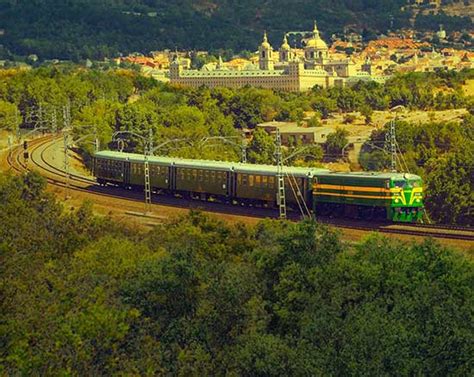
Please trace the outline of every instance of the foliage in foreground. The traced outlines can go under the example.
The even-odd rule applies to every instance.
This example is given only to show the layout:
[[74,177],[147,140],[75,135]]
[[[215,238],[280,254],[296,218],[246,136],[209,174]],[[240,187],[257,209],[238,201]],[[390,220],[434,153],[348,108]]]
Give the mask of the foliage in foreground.
[[69,214],[44,192],[44,183],[37,175],[31,174],[21,178],[0,177],[0,374],[64,374],[73,375],[136,374],[213,375],[381,375],[386,374],[467,375],[472,368],[473,308],[473,262],[429,240],[421,244],[389,242],[375,235],[353,248],[346,246],[333,231],[313,222],[298,223],[263,221],[254,227],[231,226],[194,211],[144,235],[122,228],[108,220],[94,217],[87,205]]

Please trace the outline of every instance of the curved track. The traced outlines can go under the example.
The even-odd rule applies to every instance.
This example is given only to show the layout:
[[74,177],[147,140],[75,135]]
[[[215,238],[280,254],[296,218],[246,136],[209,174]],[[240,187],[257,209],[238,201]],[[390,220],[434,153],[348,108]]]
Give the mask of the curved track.
[[[47,180],[49,184],[75,191],[104,196],[104,197],[137,201],[143,201],[143,193],[115,187],[103,187],[97,184],[95,179],[70,173],[68,181],[64,171],[47,159],[48,150],[56,144],[58,136],[45,136],[29,142],[30,159],[28,165],[23,159],[23,148],[17,147],[8,157],[8,163],[12,169],[19,173],[24,172],[32,167],[39,171]],[[321,222],[338,227],[363,231],[376,231],[395,234],[461,240],[474,241],[474,229],[466,227],[454,226],[419,224],[397,224],[343,219],[319,218]],[[219,203],[201,202],[202,201],[154,195],[153,199],[155,203],[165,206],[184,208],[199,208],[212,212],[231,214],[249,217],[268,218],[276,218],[278,214],[276,210],[265,208],[232,206]],[[298,213],[290,213],[291,219],[299,219]]]

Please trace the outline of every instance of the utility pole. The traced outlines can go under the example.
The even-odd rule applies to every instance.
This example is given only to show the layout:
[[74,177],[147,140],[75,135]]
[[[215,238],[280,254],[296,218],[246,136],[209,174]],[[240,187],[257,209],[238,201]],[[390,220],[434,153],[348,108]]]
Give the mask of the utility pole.
[[95,148],[95,152],[98,152],[100,149],[100,143],[97,130],[97,125],[94,125],[94,134]]
[[38,123],[40,128],[43,124],[43,111],[41,103],[39,105],[37,119],[36,123],[34,127],[34,128],[38,128]]
[[56,133],[57,131],[57,117],[56,110],[54,107],[52,114],[52,129],[53,133]]
[[393,172],[397,172],[396,159],[396,148],[397,144],[396,139],[396,127],[395,120],[390,121],[390,144],[391,164],[391,171]]
[[9,153],[9,157],[11,156],[13,147],[13,137],[12,135],[8,135],[8,145]]
[[153,156],[153,151],[154,147],[153,140],[153,131],[150,127],[149,132],[148,143],[148,147],[149,155],[152,156]]
[[15,126],[14,128],[18,130],[20,128],[20,124],[18,116],[18,108],[19,107],[15,106],[15,113],[14,117],[15,117],[14,123],[15,121]]
[[243,163],[247,163],[247,142],[245,138],[245,133],[243,136],[241,150],[242,151],[241,158],[241,162]]
[[279,129],[277,127],[276,132],[276,148],[275,153],[277,165],[277,179],[278,185],[277,198],[277,202],[279,209],[279,219],[286,219],[286,206],[285,187],[283,167],[283,163],[281,143],[281,137]]
[[64,106],[63,107],[63,120],[64,128],[66,129],[69,127],[70,123],[70,105],[68,101],[68,104]]
[[145,193],[145,214],[151,212],[151,188],[150,175],[148,155],[149,156],[153,155],[153,132],[150,127],[148,140],[144,139],[144,171],[145,187],[144,185]]
[[68,135],[65,131],[63,135],[64,155],[64,170],[66,175],[65,192],[65,197],[66,201],[69,198],[70,174],[69,158],[68,149]]
[[150,176],[149,165],[148,156],[151,150],[147,144],[146,139],[144,142],[144,167],[145,189],[145,214],[151,212],[151,191]]

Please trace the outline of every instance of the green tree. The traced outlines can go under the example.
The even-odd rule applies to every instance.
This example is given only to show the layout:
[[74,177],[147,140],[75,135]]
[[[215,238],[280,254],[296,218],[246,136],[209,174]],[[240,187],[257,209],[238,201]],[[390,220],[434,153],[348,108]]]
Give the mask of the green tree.
[[373,111],[371,107],[366,105],[361,108],[361,115],[365,117],[365,122],[367,125],[372,123],[372,119]]
[[323,119],[327,119],[329,116],[329,114],[337,110],[337,105],[336,101],[326,96],[321,95],[317,95],[317,96],[311,99],[311,107],[316,111],[318,111]]
[[340,156],[344,147],[348,144],[348,138],[349,132],[346,130],[341,128],[337,128],[335,132],[331,133],[327,136],[327,139],[325,144],[326,148],[326,153],[333,156]]
[[466,148],[465,150],[447,154],[447,155],[429,160],[426,167],[426,184],[427,196],[426,205],[430,213],[436,219],[443,222],[472,225],[474,222],[474,155],[473,148]]
[[315,114],[314,116],[310,118],[307,122],[307,126],[310,127],[318,127],[322,126],[320,119],[321,119],[319,115],[320,114]]
[[12,131],[16,131],[19,127],[22,122],[22,118],[20,114],[16,105],[5,101],[0,101],[0,129],[4,129]]
[[386,169],[390,166],[390,157],[387,152],[379,150],[374,150],[371,152],[361,152],[359,159],[359,162],[363,169],[367,171],[382,171]]
[[93,103],[85,106],[79,111],[74,120],[73,125],[73,129],[76,139],[90,135],[90,138],[86,138],[81,144],[82,149],[92,153],[93,148],[90,143],[96,136],[98,139],[101,147],[104,148],[111,142],[112,134],[115,129],[117,112],[123,107],[117,102],[112,102],[100,99]]
[[[130,131],[138,134],[144,137],[149,137],[149,130],[155,131],[159,125],[159,118],[152,103],[147,101],[142,101],[129,104],[119,108],[116,112],[115,123],[115,130],[120,131]],[[134,136],[129,137],[130,142],[127,149],[132,150],[137,150],[138,146],[142,150],[143,146],[143,142]]]
[[274,164],[275,142],[272,136],[267,133],[264,129],[260,128],[256,128],[253,134],[253,137],[247,149],[247,157],[249,162],[259,164]]

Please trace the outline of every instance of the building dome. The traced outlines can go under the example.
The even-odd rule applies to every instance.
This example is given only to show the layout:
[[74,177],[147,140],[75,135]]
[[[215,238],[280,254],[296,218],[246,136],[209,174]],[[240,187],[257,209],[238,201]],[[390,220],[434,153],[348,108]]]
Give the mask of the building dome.
[[320,49],[328,49],[328,47],[326,43],[321,39],[320,38],[318,39],[313,38],[307,41],[309,42],[306,43],[306,47],[308,47]]
[[315,21],[314,25],[313,34],[312,38],[307,41],[306,43],[306,47],[309,48],[324,49],[328,49],[328,47],[326,43],[321,39],[317,25]]
[[263,38],[263,42],[261,43],[261,47],[266,49],[270,49],[271,47],[271,45],[269,44],[266,31],[265,30]]
[[281,46],[281,49],[284,50],[290,50],[290,45],[288,43],[286,33],[284,36],[283,42]]

